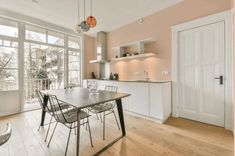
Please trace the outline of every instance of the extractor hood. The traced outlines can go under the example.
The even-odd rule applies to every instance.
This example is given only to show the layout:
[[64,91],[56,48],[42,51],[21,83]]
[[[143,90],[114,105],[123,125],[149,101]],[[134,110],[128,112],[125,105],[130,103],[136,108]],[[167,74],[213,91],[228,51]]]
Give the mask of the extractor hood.
[[101,31],[97,33],[96,44],[96,60],[91,60],[90,63],[105,63],[107,62],[105,58],[106,56],[106,33],[102,31]]

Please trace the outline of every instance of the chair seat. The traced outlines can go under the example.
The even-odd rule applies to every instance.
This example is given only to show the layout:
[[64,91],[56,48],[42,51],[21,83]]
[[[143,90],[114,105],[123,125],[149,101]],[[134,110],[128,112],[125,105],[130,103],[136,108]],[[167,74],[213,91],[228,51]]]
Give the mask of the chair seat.
[[[61,113],[58,114],[58,119],[59,117],[58,122],[64,123],[62,124],[69,123],[73,123],[77,121],[77,115],[79,115],[80,119],[83,119],[89,117],[88,113],[87,113],[84,111],[80,110],[78,114],[77,112],[78,110],[76,108],[72,108],[74,109],[71,109],[67,111],[63,112],[63,114]],[[63,116],[64,114],[64,118]]]
[[114,106],[112,102],[106,102],[106,103],[98,105],[97,105],[90,107],[89,111],[93,112],[94,113],[100,113],[111,109],[115,107]]
[[6,131],[0,134],[0,146],[7,142],[11,136],[12,131],[11,128],[10,124],[7,124],[7,128]]
[[[60,111],[60,106],[62,110],[66,109],[71,108],[71,106],[67,104],[61,103],[59,108],[59,105],[57,105],[54,107],[55,111]],[[50,114],[52,111],[51,106],[50,108],[48,105],[48,110],[47,110]]]

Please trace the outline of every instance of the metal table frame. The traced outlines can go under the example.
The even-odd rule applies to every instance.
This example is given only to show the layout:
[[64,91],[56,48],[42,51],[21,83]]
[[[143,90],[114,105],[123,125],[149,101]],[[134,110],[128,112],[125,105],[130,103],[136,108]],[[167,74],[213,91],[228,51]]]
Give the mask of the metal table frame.
[[[121,127],[122,135],[111,142],[105,146],[93,155],[96,156],[100,154],[110,147],[126,135],[125,126],[123,111],[122,102],[122,98],[125,98],[123,97],[119,99],[114,100],[116,101],[116,102],[119,118]],[[77,146],[76,155],[79,156],[79,152],[80,136],[80,126],[77,126]],[[44,124],[46,113],[44,109],[42,109],[41,120],[41,126],[44,126]],[[48,103],[48,99],[49,97],[48,95],[44,95],[44,108],[46,107]],[[77,125],[80,125],[80,120],[79,115],[77,115],[78,119],[77,120]],[[110,101],[112,101],[111,99]],[[58,98],[59,100],[59,97]]]

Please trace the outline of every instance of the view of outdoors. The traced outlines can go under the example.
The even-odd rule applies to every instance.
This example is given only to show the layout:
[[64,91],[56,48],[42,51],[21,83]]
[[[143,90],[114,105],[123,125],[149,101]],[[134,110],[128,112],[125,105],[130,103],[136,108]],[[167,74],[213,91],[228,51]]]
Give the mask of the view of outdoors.
[[9,38],[0,38],[0,91],[15,90],[19,89],[18,88],[18,40],[17,42],[18,34],[18,27],[17,23],[5,20],[6,19],[0,19],[0,23],[4,23],[0,26],[0,36],[6,36]]
[[6,19],[0,18],[0,91],[18,90],[20,86],[19,85],[19,54],[19,38],[24,40],[24,99],[27,104],[33,104],[36,102],[35,89],[43,90],[58,89],[63,88],[67,86],[76,86],[80,85],[81,80],[80,76],[81,74],[80,65],[81,39],[78,37],[71,36],[61,33],[30,25],[25,25],[25,39],[18,35],[19,29],[17,22],[14,22]]
[[18,43],[5,40],[0,40],[0,90],[4,91],[7,90],[13,90],[18,89],[18,56],[17,58],[18,52]]

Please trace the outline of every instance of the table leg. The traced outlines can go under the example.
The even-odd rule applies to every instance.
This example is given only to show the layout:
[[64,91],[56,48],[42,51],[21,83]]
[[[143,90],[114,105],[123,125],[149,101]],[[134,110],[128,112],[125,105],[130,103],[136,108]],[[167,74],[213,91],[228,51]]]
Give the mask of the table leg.
[[48,95],[44,95],[43,100],[43,107],[41,117],[41,122],[40,126],[44,126],[44,124],[46,113],[45,109],[48,103],[49,97]]
[[122,136],[125,136],[126,134],[125,127],[124,118],[122,105],[122,101],[123,100],[120,99],[116,100],[117,108],[119,116],[120,123],[122,132]]
[[76,155],[79,156],[79,151],[80,137],[80,120],[79,111],[78,109],[77,116],[77,144]]

